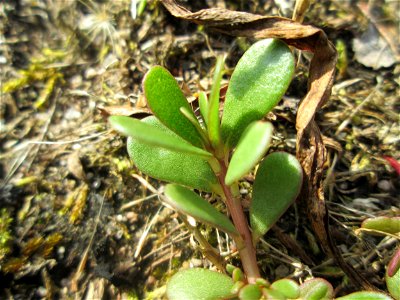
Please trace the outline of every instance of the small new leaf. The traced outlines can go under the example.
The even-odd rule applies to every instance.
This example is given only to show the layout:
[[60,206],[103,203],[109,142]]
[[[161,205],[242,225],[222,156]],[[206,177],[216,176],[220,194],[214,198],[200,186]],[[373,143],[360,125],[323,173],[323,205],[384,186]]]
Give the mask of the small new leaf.
[[228,218],[213,207],[210,203],[192,191],[182,186],[175,184],[168,184],[165,188],[166,202],[178,211],[187,215],[191,216],[197,220],[208,224],[233,235],[239,235],[234,226]]
[[204,122],[207,127],[208,124],[208,119],[209,105],[207,95],[205,92],[199,92],[199,94],[198,98],[200,111],[203,118]]
[[190,111],[194,115],[188,102],[175,79],[166,69],[160,66],[155,66],[149,70],[144,79],[143,84],[144,92],[148,105],[154,114],[164,125],[187,141],[196,146],[201,148],[201,138],[193,124],[185,117],[180,112],[180,108],[183,107]]
[[294,281],[290,279],[281,279],[276,281],[271,284],[270,288],[278,291],[284,296],[291,299],[295,299],[299,298],[300,292],[300,288],[298,284]]
[[270,122],[256,121],[249,125],[247,129],[244,132],[230,161],[225,179],[225,183],[229,186],[246,174],[257,164],[267,151],[269,147],[272,136],[273,126]]
[[270,229],[293,202],[296,198],[300,190],[302,182],[302,169],[299,163],[295,157],[287,153],[281,152],[276,152],[267,156],[260,164],[258,169],[253,187],[253,195],[250,210],[250,221],[253,232],[253,240],[256,241]]
[[212,154],[202,149],[196,147],[175,136],[170,135],[166,135],[164,131],[150,124],[148,124],[136,119],[124,116],[113,116],[109,118],[109,122],[113,128],[122,134],[133,138],[154,147],[162,147],[169,150],[190,154],[199,156],[205,159],[211,158]]
[[333,299],[333,288],[331,284],[327,281],[321,278],[315,278],[304,282],[300,287],[300,297],[298,298],[305,300],[314,300]]
[[222,138],[226,145],[232,148],[236,145],[242,133],[249,124],[254,121],[263,118],[278,103],[288,87],[292,78],[294,71],[294,59],[290,50],[286,44],[281,41],[273,39],[268,39],[259,41],[251,46],[244,54],[238,63],[233,73],[226,93],[225,102],[221,125],[221,130]]
[[234,284],[231,278],[226,275],[206,269],[194,268],[180,271],[173,276],[168,283],[166,288],[167,298],[170,300],[200,300],[198,299],[207,300],[224,299],[231,296],[231,290]]
[[208,129],[208,135],[212,145],[216,148],[220,147],[221,141],[220,126],[219,109],[220,83],[223,75],[224,67],[224,61],[223,57],[219,57],[218,56],[214,74],[212,89],[210,95],[210,102],[209,102],[207,123]]

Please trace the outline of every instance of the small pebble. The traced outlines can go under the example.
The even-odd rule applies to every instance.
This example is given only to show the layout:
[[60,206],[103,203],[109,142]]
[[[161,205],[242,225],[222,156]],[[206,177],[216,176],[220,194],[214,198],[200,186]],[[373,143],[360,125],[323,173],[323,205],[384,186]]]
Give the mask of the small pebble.
[[47,293],[47,289],[44,287],[39,287],[36,292],[38,297],[43,298],[45,297]]
[[70,108],[65,112],[64,117],[69,120],[74,120],[79,119],[82,115],[81,111],[78,110],[74,108]]
[[135,223],[138,219],[138,214],[132,211],[131,212],[127,212],[125,215],[126,218],[128,222],[132,224],[133,223]]
[[392,188],[392,185],[390,181],[388,180],[380,180],[378,183],[378,188],[383,191],[385,192],[389,192]]
[[125,222],[126,221],[126,217],[121,214],[119,214],[116,216],[116,220],[119,222]]

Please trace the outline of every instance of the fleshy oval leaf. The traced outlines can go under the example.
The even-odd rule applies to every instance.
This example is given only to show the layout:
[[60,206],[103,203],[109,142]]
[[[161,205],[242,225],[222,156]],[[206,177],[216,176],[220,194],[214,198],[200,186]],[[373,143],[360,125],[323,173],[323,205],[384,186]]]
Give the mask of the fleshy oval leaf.
[[332,285],[327,281],[321,278],[315,278],[304,282],[300,287],[300,299],[307,300],[322,300],[333,299],[333,294],[334,294]]
[[249,125],[243,133],[240,139],[236,149],[230,161],[225,180],[226,185],[230,185],[244,176],[257,164],[267,151],[269,147],[273,131],[273,126],[270,122],[256,121]]
[[270,288],[278,291],[284,296],[291,299],[295,299],[299,298],[300,292],[300,287],[294,280],[288,279],[281,279],[276,281],[271,284]]
[[256,241],[269,230],[294,201],[300,191],[302,183],[303,175],[301,166],[297,160],[293,155],[283,152],[276,152],[267,156],[260,164],[258,169],[253,187],[253,195],[250,207],[250,221],[253,232],[253,240]]
[[239,296],[238,294],[240,300],[257,300],[261,298],[262,294],[262,293],[259,286],[255,284],[247,284],[249,285],[245,285],[239,292]]
[[114,129],[125,135],[133,138],[150,146],[159,147],[178,152],[200,156],[204,159],[212,158],[212,154],[200,148],[198,148],[183,140],[179,136],[165,134],[165,131],[153,125],[142,122],[140,120],[124,116],[111,116],[108,121]]
[[387,266],[387,273],[389,277],[391,277],[395,275],[400,269],[400,248],[398,248],[395,252],[395,253],[392,257]]
[[334,299],[336,300],[383,300],[392,300],[392,298],[382,293],[369,291],[361,291],[359,292],[355,292],[345,296],[337,298]]
[[[178,152],[164,149],[166,148],[150,146],[133,138],[128,138],[127,145],[128,153],[138,169],[148,176],[164,181],[182,184],[182,185],[208,192],[215,191],[215,187],[219,186],[217,178],[209,165],[205,160],[195,155],[185,154]],[[181,143],[186,142],[163,125],[156,117],[150,116],[141,121],[152,125],[164,131],[168,135],[177,137]]]
[[234,284],[231,278],[226,275],[206,269],[198,268],[189,269],[180,271],[173,276],[168,283],[166,290],[168,300],[200,300],[198,299],[207,300],[211,300],[227,298],[231,295],[231,290]]
[[400,300],[400,269],[398,269],[396,273],[392,276],[389,276],[387,272],[385,277],[386,281],[387,288],[392,297],[397,300]]
[[165,201],[176,210],[182,213],[190,216],[201,222],[203,222],[233,235],[239,235],[232,223],[228,218],[228,217],[221,213],[208,202],[204,199],[192,191],[180,185],[174,184],[168,184],[165,188],[164,193],[166,197]]
[[248,49],[239,61],[232,75],[226,94],[221,126],[222,137],[225,144],[232,148],[236,145],[242,133],[251,122],[262,119],[278,103],[290,84],[294,71],[294,58],[288,46],[282,41],[275,39],[267,39],[256,42]]
[[268,288],[263,288],[262,293],[263,291],[263,295],[266,300],[287,300],[287,298],[279,291],[274,289]]
[[380,231],[393,234],[398,233],[400,232],[400,217],[388,217],[380,216],[382,217],[369,218],[363,221],[361,225],[362,228],[371,229]]
[[145,76],[143,84],[144,93],[149,107],[157,118],[167,127],[185,140],[198,147],[202,147],[201,137],[192,123],[180,113],[180,108],[183,107],[193,113],[191,108],[187,100],[175,79],[168,70],[160,66],[155,66],[150,69]]

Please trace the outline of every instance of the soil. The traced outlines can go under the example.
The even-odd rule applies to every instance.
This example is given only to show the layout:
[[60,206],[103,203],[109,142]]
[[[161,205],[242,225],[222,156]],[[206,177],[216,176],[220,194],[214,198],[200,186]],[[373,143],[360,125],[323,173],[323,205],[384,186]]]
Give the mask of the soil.
[[[108,115],[123,114],[141,118],[148,113],[144,106],[141,82],[147,70],[154,65],[163,65],[176,77],[188,99],[193,100],[199,90],[209,90],[216,54],[226,54],[227,73],[223,80],[225,87],[240,56],[255,40],[228,36],[174,17],[158,1],[79,1],[49,0],[27,1],[4,1],[0,5],[1,32],[0,55],[1,72],[0,137],[0,299],[165,299],[165,283],[178,269],[190,266],[210,266],[177,214],[163,205],[150,188],[164,185],[140,173],[128,158],[125,139],[109,128],[107,120]],[[397,1],[327,1],[315,1],[306,12],[303,23],[322,28],[340,52],[337,73],[329,102],[319,110],[316,119],[328,151],[325,174],[325,196],[335,241],[345,260],[376,287],[386,292],[384,279],[385,267],[398,246],[399,238],[356,231],[364,219],[375,216],[400,216],[399,181],[399,94],[400,52],[398,35],[399,9]],[[286,277],[301,281],[311,277],[323,277],[333,284],[337,297],[357,289],[332,258],[323,251],[300,204],[294,204],[257,248],[259,264],[264,277],[271,281]],[[274,144],[271,148],[295,153],[296,132],[294,124],[298,104],[307,92],[309,53],[296,52],[297,66],[293,82],[280,104],[268,117],[275,126]],[[214,7],[219,7],[271,16],[292,17],[294,1],[245,1],[204,0],[179,2],[191,11]],[[249,175],[241,184],[244,205],[249,202],[253,177]],[[365,60],[365,48],[373,49],[372,40],[380,40],[383,44]],[[213,244],[218,244],[215,231],[201,226]],[[238,258],[233,257],[230,262],[239,266]],[[367,35],[369,25],[376,29]]]

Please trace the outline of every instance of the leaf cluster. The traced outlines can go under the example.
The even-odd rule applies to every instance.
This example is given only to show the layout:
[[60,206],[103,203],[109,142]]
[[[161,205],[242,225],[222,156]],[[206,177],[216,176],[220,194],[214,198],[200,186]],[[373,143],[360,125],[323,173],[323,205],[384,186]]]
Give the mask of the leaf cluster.
[[[155,115],[139,120],[121,116],[113,116],[108,119],[112,127],[128,137],[128,152],[138,169],[151,177],[168,182],[164,190],[163,201],[178,212],[185,220],[185,216],[193,217],[197,221],[226,232],[237,244],[244,271],[234,267],[227,267],[230,276],[204,269],[183,270],[173,276],[167,286],[167,296],[172,299],[333,299],[333,287],[323,279],[309,280],[300,285],[291,280],[283,279],[270,284],[260,277],[255,257],[255,244],[277,221],[297,197],[302,186],[303,174],[301,166],[295,157],[285,152],[276,152],[267,155],[273,134],[273,125],[263,117],[276,106],[290,84],[294,71],[294,58],[288,46],[280,40],[266,39],[257,42],[248,49],[239,61],[231,77],[226,94],[223,111],[220,115],[220,83],[224,73],[224,61],[221,56],[217,60],[213,80],[213,85],[209,96],[203,92],[198,93],[200,113],[195,113],[192,109],[175,79],[164,67],[156,66],[149,70],[143,81],[143,89],[148,106]],[[256,170],[248,221],[244,219],[245,215],[239,199],[238,182],[252,170]],[[221,198],[226,205],[230,218],[210,204],[194,190],[213,193]],[[339,299],[357,299],[362,298],[389,299],[384,293],[360,292]],[[195,228],[188,224],[203,247],[208,248],[203,254],[216,252]],[[218,255],[213,255],[211,261],[218,259]]]

